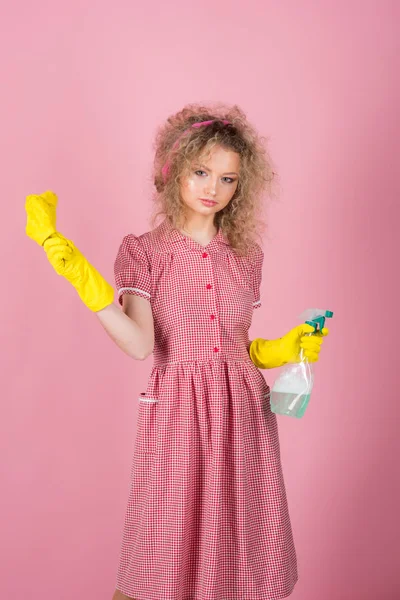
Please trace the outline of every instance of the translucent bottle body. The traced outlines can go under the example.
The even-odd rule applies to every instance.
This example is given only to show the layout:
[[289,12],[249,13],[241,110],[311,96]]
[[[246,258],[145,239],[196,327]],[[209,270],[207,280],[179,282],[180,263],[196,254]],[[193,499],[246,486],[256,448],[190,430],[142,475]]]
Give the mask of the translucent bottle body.
[[[304,414],[310,399],[314,381],[314,371],[313,364],[308,361],[304,356],[304,348],[300,349],[300,362],[290,363],[286,364],[282,369],[271,390],[270,399],[270,404],[272,412],[280,415],[284,415],[301,418]],[[333,318],[333,312],[324,309],[312,308],[303,312],[299,317],[301,320],[305,320],[305,323],[314,327],[314,333],[322,330],[325,324],[325,318]],[[313,333],[308,333],[307,336],[313,335]]]
[[271,390],[270,399],[271,411],[277,414],[301,418],[304,414],[310,398],[314,380],[314,375],[313,366],[306,360],[302,359],[300,363],[288,364],[283,367]]

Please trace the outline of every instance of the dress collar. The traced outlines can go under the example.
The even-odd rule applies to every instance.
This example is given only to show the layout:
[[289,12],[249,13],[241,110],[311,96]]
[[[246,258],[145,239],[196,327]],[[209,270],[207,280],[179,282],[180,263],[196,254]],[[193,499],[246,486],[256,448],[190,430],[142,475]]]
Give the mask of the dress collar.
[[173,226],[168,217],[166,217],[159,227],[159,231],[162,241],[172,245],[177,244],[181,246],[185,245],[189,247],[197,249],[201,248],[206,249],[213,249],[223,245],[230,245],[220,227],[217,233],[208,244],[206,247],[191,238],[186,236]]

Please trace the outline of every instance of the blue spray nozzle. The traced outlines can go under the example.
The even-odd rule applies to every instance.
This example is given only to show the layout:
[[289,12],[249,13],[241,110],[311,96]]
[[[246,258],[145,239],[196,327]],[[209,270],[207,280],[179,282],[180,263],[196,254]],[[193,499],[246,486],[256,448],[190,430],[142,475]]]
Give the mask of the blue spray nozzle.
[[314,331],[321,331],[325,325],[325,318],[333,318],[333,312],[328,310],[318,309],[308,309],[300,315],[300,319],[305,320],[305,323],[310,325],[314,327]]

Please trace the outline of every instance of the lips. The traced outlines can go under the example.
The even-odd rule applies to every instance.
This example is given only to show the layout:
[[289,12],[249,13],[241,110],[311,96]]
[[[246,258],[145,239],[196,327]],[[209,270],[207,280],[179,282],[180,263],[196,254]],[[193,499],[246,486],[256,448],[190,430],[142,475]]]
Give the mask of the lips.
[[213,205],[217,204],[217,202],[215,201],[204,198],[200,198],[201,201],[205,204],[210,206]]

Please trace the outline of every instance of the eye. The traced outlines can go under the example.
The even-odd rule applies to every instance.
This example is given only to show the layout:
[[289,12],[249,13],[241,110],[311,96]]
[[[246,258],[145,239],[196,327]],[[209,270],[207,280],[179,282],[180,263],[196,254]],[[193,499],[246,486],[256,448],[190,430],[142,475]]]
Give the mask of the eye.
[[[230,184],[234,183],[237,180],[229,177],[223,177],[222,179],[225,183]],[[200,169],[193,172],[201,177],[202,177],[202,174],[207,175],[207,174],[204,170]]]

